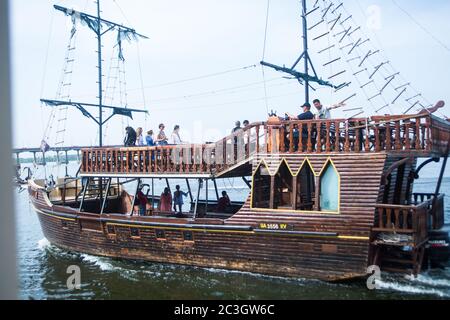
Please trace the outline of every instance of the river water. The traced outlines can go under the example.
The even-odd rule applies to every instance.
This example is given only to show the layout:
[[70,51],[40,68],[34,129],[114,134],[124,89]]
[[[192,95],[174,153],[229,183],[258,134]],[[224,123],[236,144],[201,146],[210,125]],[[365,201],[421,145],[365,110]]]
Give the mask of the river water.
[[[248,273],[173,265],[118,260],[64,251],[52,245],[44,238],[36,215],[33,211],[26,191],[21,192],[17,191],[15,197],[17,216],[18,248],[18,262],[21,299],[450,299],[450,267],[444,270],[435,270],[422,274],[416,279],[402,276],[382,274],[382,279],[379,283],[380,289],[369,291],[363,281],[343,284],[334,284],[313,280],[280,278]],[[239,200],[246,198],[248,191],[242,181],[227,180],[219,182],[218,188],[227,188],[232,199]],[[68,277],[67,268],[73,265],[81,267],[81,290],[69,290],[66,283]],[[423,177],[416,183],[415,192],[433,192],[438,179]],[[441,192],[450,195],[450,178],[445,178]],[[450,222],[450,197],[446,195],[446,223]],[[64,169],[50,166],[46,169],[57,175],[64,175]],[[426,170],[424,176],[436,175],[437,167]],[[68,172],[75,172],[76,164],[70,164]],[[35,174],[43,176],[45,172],[41,169]],[[156,186],[161,190],[165,185],[161,183]]]

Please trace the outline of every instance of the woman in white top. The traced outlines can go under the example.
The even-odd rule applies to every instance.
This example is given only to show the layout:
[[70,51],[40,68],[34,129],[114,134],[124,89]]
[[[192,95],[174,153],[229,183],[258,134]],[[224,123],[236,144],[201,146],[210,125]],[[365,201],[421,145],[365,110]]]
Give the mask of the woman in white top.
[[137,136],[136,143],[137,146],[145,146],[143,134],[143,128],[139,127],[140,128],[137,128],[136,132]]
[[179,133],[180,127],[179,125],[176,125],[170,139],[171,144],[177,145],[185,143],[181,140]]

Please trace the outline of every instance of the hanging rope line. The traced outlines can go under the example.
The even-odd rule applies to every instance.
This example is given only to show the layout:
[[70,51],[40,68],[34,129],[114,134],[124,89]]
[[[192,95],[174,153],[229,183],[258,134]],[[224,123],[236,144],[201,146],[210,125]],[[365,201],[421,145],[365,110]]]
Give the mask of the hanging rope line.
[[[266,97],[260,97],[252,99],[235,101],[210,105],[212,104],[204,105],[187,107],[185,106],[181,107],[169,108],[166,107],[162,108],[154,108],[154,110],[160,111],[165,110],[163,111],[182,110],[190,110],[206,108],[211,108],[224,106],[228,105],[241,104],[252,102],[264,101]],[[283,94],[272,96],[267,97],[269,100],[284,97],[296,95],[300,93],[297,91],[293,92],[292,92],[285,94]]]
[[[53,32],[54,17],[55,15],[53,10],[52,12],[51,19],[49,29],[49,37],[47,43],[46,54],[44,63],[44,67],[42,79],[41,84],[41,90],[40,95],[42,98],[44,93],[46,80],[47,75],[48,61],[50,49],[50,46],[52,38]],[[48,125],[51,123],[48,123],[47,127],[44,127],[44,106],[42,102],[40,106],[41,121],[42,131],[42,136],[43,134],[42,140],[45,140],[47,135]],[[54,111],[52,108],[52,112]]]
[[[269,21],[270,5],[270,0],[267,0],[267,8],[266,15],[265,28],[264,37],[263,48],[262,61],[265,61],[266,49],[267,42],[268,28]],[[266,80],[265,71],[265,69],[263,65],[261,65],[262,74],[264,87],[265,102],[267,114],[269,114],[269,106],[267,96],[268,96]]]
[[[224,88],[211,90],[189,95],[183,95],[171,97],[162,98],[158,99],[152,99],[150,103],[159,103],[157,104],[165,103],[169,103],[175,101],[191,99],[200,98],[211,96],[216,96],[223,95],[232,94],[245,91],[254,90],[262,88],[261,84],[264,84],[264,81],[257,81],[259,82],[254,82],[238,86]],[[266,83],[279,81],[286,79],[279,77],[281,78],[273,78],[265,81]],[[273,87],[287,84],[285,83],[274,85],[268,87]]]
[[[148,89],[164,87],[174,85],[180,84],[188,82],[200,80],[219,76],[223,75],[257,68],[257,64],[253,64],[253,65],[227,70],[220,72],[213,73],[195,77],[185,79],[176,81],[159,84],[149,86],[145,86],[144,89]],[[139,88],[135,89],[131,89],[128,91],[133,91],[140,90],[143,88]]]
[[447,51],[450,52],[450,47],[448,46],[442,41],[438,38],[424,26],[416,19],[405,9],[398,4],[395,0],[391,0],[394,4],[396,6],[407,16],[420,28],[434,40],[443,48]]

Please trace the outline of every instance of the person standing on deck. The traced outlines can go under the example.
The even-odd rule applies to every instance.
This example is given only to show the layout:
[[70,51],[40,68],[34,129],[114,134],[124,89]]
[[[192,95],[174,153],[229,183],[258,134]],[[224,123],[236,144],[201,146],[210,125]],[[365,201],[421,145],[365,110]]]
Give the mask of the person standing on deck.
[[226,213],[227,208],[231,205],[231,202],[229,197],[226,191],[223,191],[222,193],[222,197],[219,199],[218,204],[216,210],[217,213]]
[[160,123],[159,128],[160,131],[155,142],[157,144],[155,145],[163,146],[168,144],[168,139],[164,131],[165,127],[165,125]]
[[179,132],[180,128],[180,126],[178,125],[176,125],[170,139],[171,144],[175,145],[179,145],[184,143],[181,139]]
[[173,197],[174,209],[176,213],[178,208],[179,210],[179,214],[182,214],[182,207],[184,204],[183,197],[187,197],[188,195],[188,194],[182,191],[179,185],[176,186],[176,190]]
[[143,134],[143,128],[140,127],[136,129],[136,146],[145,146]]
[[126,130],[126,135],[124,141],[124,146],[129,147],[135,146],[136,144],[137,135],[135,130],[133,129],[134,128],[128,127],[124,130]]
[[166,187],[161,195],[159,204],[158,208],[160,212],[171,212],[172,206],[172,196],[168,187]]
[[155,146],[154,138],[154,134],[153,130],[151,130],[147,132],[146,141],[147,146],[151,146],[151,147]]
[[303,111],[304,112],[297,116],[296,116],[286,113],[286,120],[298,120],[303,121],[312,120],[314,119],[314,115],[311,111],[311,106],[309,103],[305,103],[302,107]]
[[145,196],[142,190],[144,186],[140,186],[136,196],[137,197],[136,201],[136,205],[140,206],[139,207],[139,215],[142,216],[146,216],[147,207],[148,201],[147,197]]
[[313,102],[313,103],[316,108],[318,112],[316,116],[316,119],[319,120],[330,120],[331,118],[331,110],[337,109],[343,106],[345,106],[345,104],[341,103],[328,107],[324,107],[319,99],[315,99]]

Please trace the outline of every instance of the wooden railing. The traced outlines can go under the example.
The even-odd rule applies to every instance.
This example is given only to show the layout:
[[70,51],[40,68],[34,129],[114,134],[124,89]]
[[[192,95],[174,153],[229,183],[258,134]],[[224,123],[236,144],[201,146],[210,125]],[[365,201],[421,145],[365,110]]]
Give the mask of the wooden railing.
[[439,230],[444,227],[445,221],[444,194],[439,194],[435,200],[435,194],[429,193],[413,193],[413,202],[415,205],[422,204],[426,205],[428,213],[429,223],[433,230]]
[[152,147],[145,147],[95,148],[82,150],[82,164],[81,173],[121,173],[131,174],[135,173],[142,174],[160,173],[177,174],[207,174],[224,172],[236,165],[249,160],[253,155],[267,152],[267,125],[263,123],[255,123],[236,133],[226,137],[215,143],[207,144],[189,144]]
[[[300,121],[282,121],[279,125],[269,126],[269,151],[274,152],[288,153],[307,152],[323,153],[338,152],[366,152],[397,151],[401,152],[418,151],[429,153],[434,152],[439,153],[444,152],[443,147],[447,145],[450,138],[450,131],[432,130],[432,117],[428,115],[417,115],[415,116],[392,116],[374,117],[370,119],[347,119]],[[446,126],[450,128],[450,124],[433,121],[440,126]],[[436,133],[433,137],[431,132]]]
[[[264,123],[255,123],[215,143],[205,144],[174,145],[157,147],[127,148],[118,147],[82,149],[82,174],[112,173],[123,174],[137,173],[217,174],[228,170],[236,165],[246,162],[256,154],[315,153],[359,153],[382,152],[414,153],[420,155],[442,155],[447,152],[450,138],[450,124],[429,115],[374,117],[370,119],[350,119],[299,121],[282,121],[277,118]],[[436,131],[434,125],[441,129]]]
[[372,229],[375,232],[408,235],[412,237],[412,243],[415,247],[421,245],[428,237],[428,207],[427,202],[418,206],[379,205],[376,206],[376,227]]

